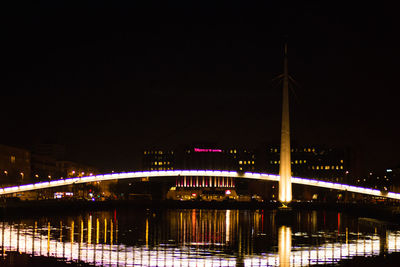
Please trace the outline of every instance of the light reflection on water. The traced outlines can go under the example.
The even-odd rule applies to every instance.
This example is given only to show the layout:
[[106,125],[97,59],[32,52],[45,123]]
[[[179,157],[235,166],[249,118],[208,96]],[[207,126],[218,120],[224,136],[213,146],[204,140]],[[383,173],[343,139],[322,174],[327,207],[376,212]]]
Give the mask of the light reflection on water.
[[48,256],[70,261],[81,261],[98,266],[275,266],[301,266],[325,263],[334,263],[346,258],[375,255],[400,251],[400,232],[387,230],[383,228],[378,229],[361,223],[356,219],[337,213],[306,211],[296,213],[296,221],[291,225],[277,225],[274,212],[258,210],[201,210],[166,210],[154,212],[150,211],[116,211],[88,213],[83,215],[54,218],[41,218],[37,220],[4,221],[0,223],[0,238],[1,252],[3,256],[12,251],[38,256]]

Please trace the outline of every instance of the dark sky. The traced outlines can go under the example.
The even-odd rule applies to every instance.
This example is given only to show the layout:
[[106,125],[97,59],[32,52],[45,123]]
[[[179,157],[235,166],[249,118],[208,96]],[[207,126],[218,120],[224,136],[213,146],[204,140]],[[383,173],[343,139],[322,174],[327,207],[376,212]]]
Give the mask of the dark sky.
[[349,146],[361,152],[364,169],[380,169],[399,164],[400,137],[399,114],[399,21],[396,7],[385,1],[373,4],[341,5],[336,1],[313,1],[294,4],[284,1],[116,1],[107,4],[101,1],[79,1],[79,5],[67,1],[34,1],[4,8],[2,38],[2,62],[5,78],[1,80],[1,143],[30,147],[34,143],[55,143],[66,144],[69,158],[102,167],[128,170],[136,167],[140,150],[145,147],[170,146],[195,142],[205,142],[253,147],[279,141],[281,108],[281,85],[272,79],[282,72],[283,48],[284,36],[288,36],[290,73],[298,83],[291,98],[292,139],[299,144],[319,144],[342,147]]

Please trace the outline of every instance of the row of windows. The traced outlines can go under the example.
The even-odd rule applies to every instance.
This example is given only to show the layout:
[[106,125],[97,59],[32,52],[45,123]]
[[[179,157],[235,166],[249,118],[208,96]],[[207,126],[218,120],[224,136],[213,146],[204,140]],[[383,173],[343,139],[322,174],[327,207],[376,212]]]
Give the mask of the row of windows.
[[[292,147],[291,152],[314,152],[316,151],[315,148],[311,148],[297,149],[298,148],[294,149]],[[278,151],[278,149],[276,148],[272,148],[271,147],[270,152],[274,152],[277,153]]]
[[250,166],[250,164],[254,165],[255,164],[254,161],[239,161],[239,163],[240,165],[245,164],[243,165],[249,164]]
[[314,169],[319,170],[336,170],[334,169],[338,170],[341,169],[339,170],[343,170],[343,166],[313,166],[311,167],[314,171]]
[[151,165],[157,165],[155,166],[159,165],[157,166],[167,165],[171,165],[171,164],[168,160],[168,162],[163,161],[165,162],[151,162]]
[[[293,162],[292,160],[291,164],[300,164],[307,163],[307,161],[305,160],[296,160]],[[280,161],[270,161],[270,164],[280,164]]]
[[[303,164],[307,163],[307,160],[294,160],[296,161],[292,161],[291,164]],[[270,161],[270,164],[280,164],[280,161]],[[340,159],[340,163],[342,163],[345,161],[341,160]]]

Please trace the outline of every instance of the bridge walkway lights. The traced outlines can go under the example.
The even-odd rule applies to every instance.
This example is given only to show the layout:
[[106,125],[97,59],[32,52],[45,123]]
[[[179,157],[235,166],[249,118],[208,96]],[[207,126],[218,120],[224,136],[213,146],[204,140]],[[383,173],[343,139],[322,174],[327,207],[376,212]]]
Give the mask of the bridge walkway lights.
[[[143,171],[124,173],[105,174],[93,176],[70,178],[30,184],[1,188],[0,189],[0,195],[36,190],[69,185],[93,182],[98,182],[119,179],[135,179],[161,177],[196,176],[211,177],[229,177],[239,179],[261,180],[278,182],[280,180],[280,176],[266,173],[251,173],[253,172],[240,173],[232,171],[208,170],[175,170],[173,171]],[[400,193],[390,192],[382,192],[378,190],[370,188],[365,188],[356,186],[330,182],[304,178],[292,177],[291,183],[324,188],[363,194],[400,200]]]

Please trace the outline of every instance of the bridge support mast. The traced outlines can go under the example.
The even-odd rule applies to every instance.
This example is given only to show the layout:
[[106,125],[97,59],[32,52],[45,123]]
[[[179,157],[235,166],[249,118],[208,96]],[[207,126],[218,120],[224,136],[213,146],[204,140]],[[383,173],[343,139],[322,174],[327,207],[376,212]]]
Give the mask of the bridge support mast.
[[289,81],[288,66],[287,49],[287,45],[285,42],[284,53],[284,62],[283,85],[282,112],[281,136],[280,159],[280,168],[279,172],[280,176],[279,185],[279,201],[285,206],[292,201],[292,196],[291,171],[291,163],[290,134],[289,111]]

